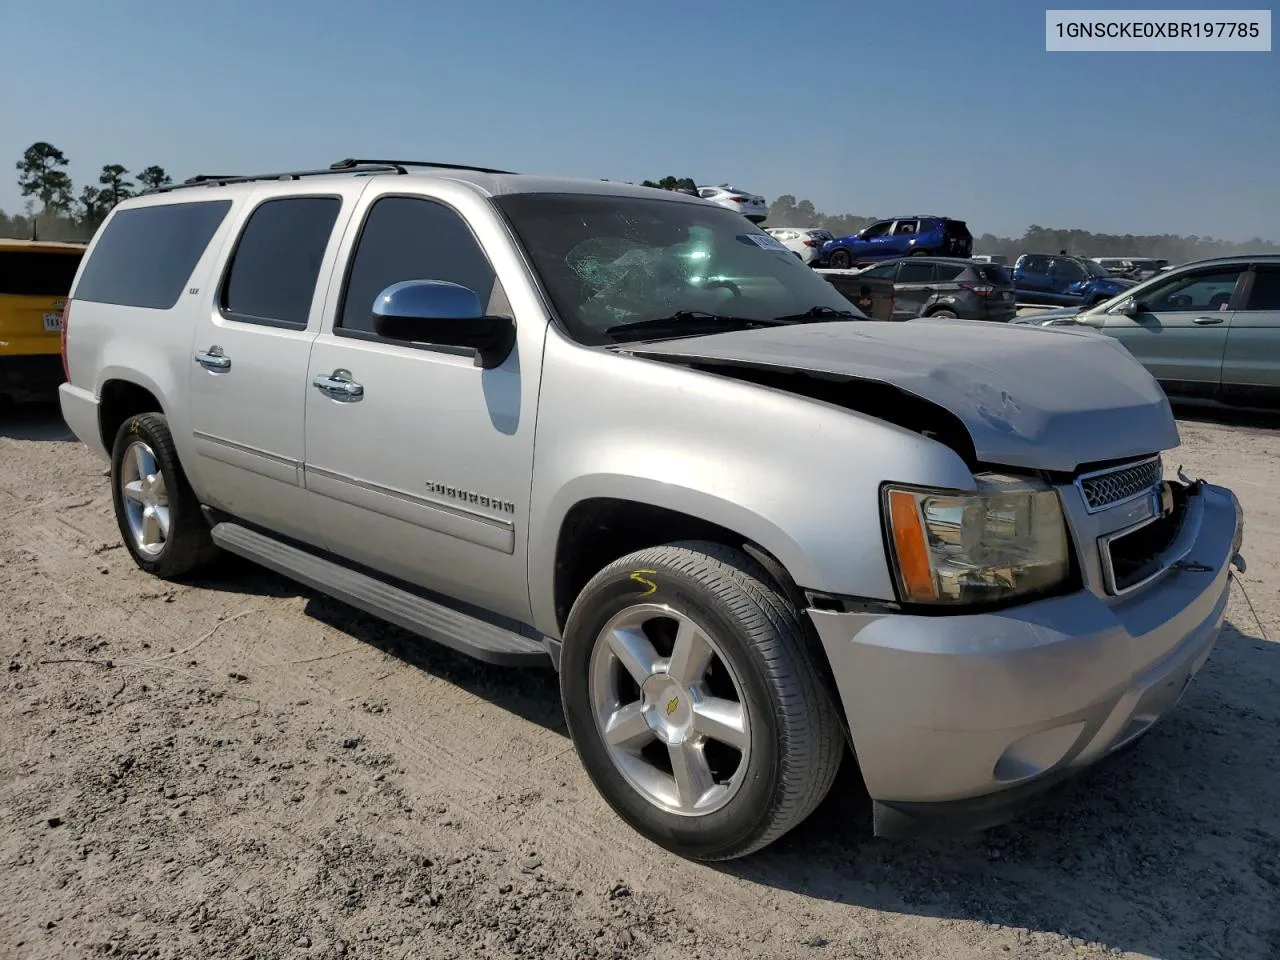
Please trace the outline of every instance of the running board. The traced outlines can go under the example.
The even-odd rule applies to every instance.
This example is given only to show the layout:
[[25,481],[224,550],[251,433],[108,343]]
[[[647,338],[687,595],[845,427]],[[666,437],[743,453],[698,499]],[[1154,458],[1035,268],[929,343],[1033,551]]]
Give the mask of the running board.
[[223,521],[211,526],[212,539],[217,546],[414,633],[485,662],[505,666],[546,666],[552,663],[551,650],[536,641],[511,630],[484,621],[233,522]]

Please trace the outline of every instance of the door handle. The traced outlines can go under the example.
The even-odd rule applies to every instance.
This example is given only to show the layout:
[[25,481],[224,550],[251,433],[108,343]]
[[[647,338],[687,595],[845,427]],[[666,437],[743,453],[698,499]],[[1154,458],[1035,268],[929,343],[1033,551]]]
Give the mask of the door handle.
[[197,352],[194,356],[194,361],[206,369],[215,372],[225,371],[231,368],[231,359],[223,354],[221,347],[215,345],[210,347],[207,351]]
[[1224,322],[1222,317],[1203,316],[1192,319],[1194,324],[1203,326],[1220,324]]
[[331,398],[340,402],[354,402],[362,399],[364,390],[362,385],[352,379],[349,371],[343,370],[335,370],[331,375],[318,375],[313,378],[312,385]]

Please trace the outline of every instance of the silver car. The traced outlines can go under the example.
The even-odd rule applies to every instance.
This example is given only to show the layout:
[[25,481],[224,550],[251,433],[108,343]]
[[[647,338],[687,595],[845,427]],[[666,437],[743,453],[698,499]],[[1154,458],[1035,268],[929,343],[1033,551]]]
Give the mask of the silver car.
[[1280,254],[1200,260],[1160,273],[1115,298],[1084,310],[1066,309],[1029,314],[1016,322],[1052,326],[1083,326],[1118,339],[1157,380],[1171,397],[1248,406],[1280,407]]
[[881,834],[983,826],[1014,814],[1031,796],[1140,737],[1172,708],[1211,652],[1227,603],[1229,570],[1243,539],[1239,503],[1228,489],[1163,473],[1161,455],[1180,441],[1160,386],[1118,345],[1094,334],[934,320],[873,324],[783,245],[735,212],[697,198],[618,183],[553,179],[427,163],[351,160],[326,168],[249,177],[203,177],[118,204],[90,244],[64,316],[63,416],[83,443],[106,461],[121,539],[138,566],[159,577],[188,577],[222,550],[254,561],[435,641],[494,664],[558,668],[567,726],[587,774],[624,821],[655,842],[689,857],[726,860],[758,850],[801,822],[829,792],[843,757],[856,759]]

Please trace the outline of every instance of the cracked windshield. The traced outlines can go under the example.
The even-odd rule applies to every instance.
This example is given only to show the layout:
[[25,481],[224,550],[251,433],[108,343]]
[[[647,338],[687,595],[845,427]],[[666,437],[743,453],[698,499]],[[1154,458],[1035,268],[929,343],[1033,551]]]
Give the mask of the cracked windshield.
[[775,239],[735,213],[677,199],[645,199],[608,196],[522,194],[497,199],[534,262],[563,321],[578,341],[594,344],[666,338],[803,321],[866,319],[840,293]]

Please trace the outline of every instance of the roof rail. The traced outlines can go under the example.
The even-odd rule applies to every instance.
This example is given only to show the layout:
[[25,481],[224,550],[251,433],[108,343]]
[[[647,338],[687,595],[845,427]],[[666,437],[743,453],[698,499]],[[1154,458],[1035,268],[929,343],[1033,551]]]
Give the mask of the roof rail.
[[421,161],[391,161],[348,158],[332,164],[327,168],[285,171],[251,175],[214,175],[202,174],[191,177],[179,183],[160,186],[143,191],[142,195],[170,192],[176,190],[200,186],[219,186],[229,184],[279,180],[298,180],[305,177],[324,176],[346,173],[370,174],[375,173],[386,173],[407,174],[409,167],[448,169],[497,174],[505,174],[510,172],[475,166]]
[[377,165],[398,168],[400,173],[406,173],[404,168],[409,167],[435,168],[478,172],[482,173],[514,175],[511,171],[488,168],[467,164],[459,164],[439,162],[408,160],[384,160],[347,158],[333,163],[330,169],[334,171],[343,171],[367,165]]
[[180,183],[161,186],[143,191],[142,195],[167,192],[201,186],[219,186],[229,184],[279,180],[298,180],[305,177],[318,176],[331,176],[338,173],[351,172],[369,173],[384,172],[406,173],[404,169],[388,164],[371,164],[339,169],[329,168],[285,171],[251,175],[212,175],[202,174],[191,177]]

